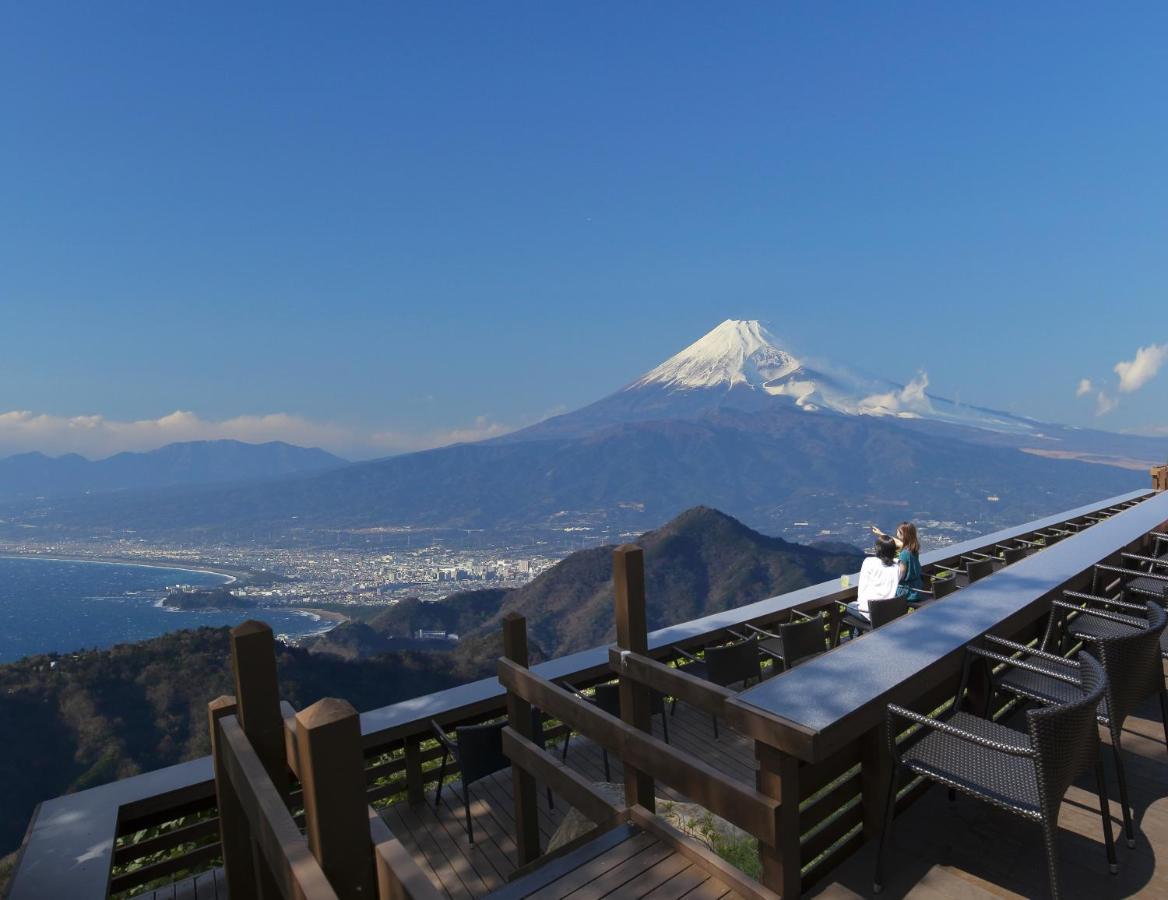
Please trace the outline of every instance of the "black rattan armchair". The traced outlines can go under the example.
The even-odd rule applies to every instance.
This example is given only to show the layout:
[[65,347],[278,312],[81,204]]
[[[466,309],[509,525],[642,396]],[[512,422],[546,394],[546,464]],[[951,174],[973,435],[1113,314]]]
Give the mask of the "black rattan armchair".
[[[741,682],[744,688],[751,678],[761,681],[761,663],[756,642],[751,638],[728,644],[706,647],[703,660],[677,647],[673,648],[676,654],[688,661],[678,666],[678,670],[721,686],[726,687]],[[714,738],[719,736],[717,719],[716,715],[712,715]],[[670,709],[671,716],[676,708],[677,698],[673,697]]]
[[774,674],[781,673],[807,659],[826,651],[827,641],[825,630],[825,618],[822,613],[813,617],[794,611],[794,617],[789,621],[775,626],[773,632],[749,624],[745,626],[751,635],[740,635],[735,632],[730,633],[742,639],[753,636],[761,658],[773,660]]
[[[564,681],[563,686],[574,693],[580,698],[595,705],[603,711],[619,718],[621,714],[619,690],[619,683],[615,682],[596,685],[594,695],[589,697]],[[669,744],[668,720],[665,714],[664,697],[658,691],[650,691],[650,716],[661,715],[664,741]],[[601,746],[605,781],[611,782],[609,757],[607,749]],[[564,740],[561,755],[561,761],[566,761],[571,735],[570,729]]]
[[[1096,615],[1067,616],[1062,623],[1062,640],[1069,638],[1076,641],[1091,640],[1133,633],[1147,627],[1147,603],[1131,603],[1118,598],[1103,597],[1072,591],[1064,591],[1064,597],[1067,601],[1077,605],[1084,603],[1112,614],[1106,618]],[[1168,628],[1160,636],[1161,657],[1168,660]],[[1168,585],[1157,604],[1168,608]],[[1161,696],[1163,718],[1168,722],[1168,708]]]
[[[1129,847],[1134,847],[1135,835],[1121,750],[1121,738],[1124,721],[1135,708],[1153,693],[1160,694],[1163,713],[1168,711],[1164,701],[1165,682],[1160,652],[1160,640],[1168,620],[1164,609],[1150,602],[1146,608],[1145,628],[1119,634],[1085,638],[1083,646],[1086,653],[1098,659],[1106,676],[1104,697],[1097,710],[1097,721],[1109,729],[1123,812],[1126,837]],[[1021,654],[1031,665],[1031,670],[1011,670],[995,681],[994,687],[1025,699],[1046,705],[1066,702],[1072,694],[1064,683],[1051,675],[1063,658],[1057,655],[996,638],[986,637],[989,641],[1008,652]],[[1058,628],[1057,619],[1074,615],[1072,625],[1084,617],[1098,618],[1116,624],[1127,624],[1115,613],[1089,609],[1062,601],[1055,601],[1043,647],[1047,647]]]
[[882,626],[907,613],[910,605],[905,597],[895,597],[890,599],[868,601],[868,620],[846,608],[842,616],[842,625],[850,630],[853,637],[857,637]]
[[510,760],[503,754],[501,731],[508,724],[506,720],[480,725],[455,727],[455,740],[451,740],[437,722],[432,720],[431,724],[435,735],[444,749],[439,771],[435,800],[435,809],[439,808],[448,759],[453,758],[461,771],[461,790],[466,820],[465,824],[469,843],[474,844],[473,822],[469,802],[469,788],[472,783],[510,766]]
[[[1026,731],[1019,731],[967,712],[957,711],[944,720],[930,718],[891,704],[887,710],[889,748],[894,762],[886,798],[885,820],[878,851],[874,889],[878,894],[883,888],[885,854],[892,835],[898,777],[902,768],[1042,825],[1046,850],[1051,894],[1057,900],[1059,893],[1056,834],[1059,810],[1066,791],[1078,775],[1094,765],[1108,861],[1113,873],[1118,870],[1094,713],[1103,698],[1105,678],[1101,665],[1088,655],[1076,662],[1063,660],[1053,672],[1038,671],[1065,686],[1071,698],[1065,703],[1026,711]],[[1027,663],[969,648],[1010,668],[1038,669]],[[897,737],[909,722],[920,728],[899,746]]]

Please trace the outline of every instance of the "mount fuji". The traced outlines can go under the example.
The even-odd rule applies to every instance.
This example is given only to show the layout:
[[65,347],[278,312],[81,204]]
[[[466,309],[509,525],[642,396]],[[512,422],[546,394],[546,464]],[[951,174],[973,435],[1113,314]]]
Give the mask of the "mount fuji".
[[828,361],[804,362],[780,346],[779,340],[758,320],[727,320],[695,342],[611,396],[582,409],[515,433],[522,440],[536,435],[579,433],[607,422],[628,421],[660,415],[690,417],[723,407],[758,411],[789,407],[805,412],[924,421],[984,430],[993,434],[1042,437],[1043,424],[1006,413],[960,404],[928,394],[928,379],[922,373],[907,386],[862,374]]
[[912,518],[938,539],[985,532],[1147,485],[1147,465],[1168,457],[1168,441],[1064,427],[958,403],[929,394],[924,376],[904,386],[794,354],[757,321],[729,320],[626,386],[593,404],[499,438],[345,466],[331,471],[227,488],[159,489],[18,504],[0,508],[0,522],[48,529],[97,531],[134,529],[138,534],[241,540],[352,540],[364,546],[371,536],[404,528],[481,529],[500,534],[583,530],[609,538],[653,527],[698,504],[715,507],[764,532],[805,541],[817,537],[866,541],[867,524]]

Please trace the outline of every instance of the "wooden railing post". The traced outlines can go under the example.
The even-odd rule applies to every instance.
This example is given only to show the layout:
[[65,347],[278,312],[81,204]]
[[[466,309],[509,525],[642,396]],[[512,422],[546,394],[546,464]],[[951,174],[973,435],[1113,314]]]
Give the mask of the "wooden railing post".
[[370,835],[359,718],[355,709],[342,699],[324,698],[296,715],[296,733],[307,837],[310,848],[340,900],[375,897],[376,889],[373,847]]
[[407,788],[407,802],[412,805],[419,805],[425,802],[423,765],[421,754],[421,738],[417,736],[407,736],[404,741],[404,753],[405,773]]
[[273,632],[269,626],[256,620],[249,620],[231,630],[232,661],[240,725],[275,786],[286,797],[288,789],[288,773],[283,718],[280,705]]
[[756,754],[759,764],[756,780],[758,791],[780,803],[775,830],[776,846],[770,846],[759,840],[759,854],[762,867],[761,883],[785,898],[799,898],[802,892],[800,843],[798,759],[766,744],[756,741]]
[[[643,550],[635,545],[628,544],[618,547],[613,554],[613,574],[617,644],[619,650],[648,655],[648,643]],[[625,722],[642,731],[651,733],[650,696],[648,689],[622,673],[619,680],[621,717]],[[625,797],[627,806],[640,805],[651,811],[655,811],[655,791],[653,779],[649,774],[634,768],[625,761]]]
[[[530,864],[540,856],[540,843],[538,823],[538,801],[535,781],[532,775],[513,762],[512,768],[516,837],[520,867]],[[524,617],[513,611],[503,616],[504,653],[507,659],[526,668],[529,662],[526,621]],[[507,710],[510,727],[527,740],[532,740],[532,713],[530,704],[509,690],[507,696]]]
[[1152,467],[1150,471],[1152,478],[1152,486],[1154,491],[1164,491],[1168,490],[1168,464],[1157,466]]
[[[283,718],[280,706],[273,634],[269,625],[255,620],[249,620],[231,630],[232,663],[236,693],[237,714],[240,725],[273,784],[282,797],[287,798],[289,785]],[[257,874],[256,891],[248,895],[267,900],[279,897],[277,882],[254,841],[252,841],[253,866]]]
[[220,840],[224,871],[230,895],[238,897],[256,896],[256,875],[253,864],[251,834],[246,818],[226,771],[219,746],[218,721],[225,716],[236,715],[237,709],[235,698],[231,696],[220,696],[208,704],[208,717],[218,813]]

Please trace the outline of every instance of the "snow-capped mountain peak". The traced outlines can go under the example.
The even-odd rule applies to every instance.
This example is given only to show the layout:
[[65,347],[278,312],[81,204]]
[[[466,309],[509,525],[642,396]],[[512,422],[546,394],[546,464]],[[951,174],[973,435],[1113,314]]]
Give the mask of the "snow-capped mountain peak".
[[767,382],[786,376],[800,368],[800,362],[787,352],[776,346],[775,339],[760,322],[753,320],[734,320],[728,319],[698,340],[644,375],[629,386],[627,390],[653,385],[660,385],[673,390],[704,389],[740,385],[761,386]]
[[926,393],[929,378],[922,372],[907,385],[862,375],[844,366],[822,360],[810,366],[779,346],[777,339],[757,320],[727,320],[626,387],[621,393],[629,397],[644,389],[664,390],[669,396],[679,399],[689,396],[694,400],[713,391],[734,396],[772,397],[790,402],[806,412],[827,411],[840,414],[932,420],[1002,432],[1033,433],[1035,423],[1004,413],[963,405]]

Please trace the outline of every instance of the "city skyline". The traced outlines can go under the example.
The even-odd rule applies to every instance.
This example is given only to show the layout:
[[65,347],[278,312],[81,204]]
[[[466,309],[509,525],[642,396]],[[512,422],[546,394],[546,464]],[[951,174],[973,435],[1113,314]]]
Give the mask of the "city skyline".
[[0,102],[13,128],[0,148],[0,235],[7,250],[0,278],[8,341],[0,361],[0,455],[29,449],[97,455],[197,438],[286,439],[359,459],[500,434],[610,394],[728,318],[763,319],[797,353],[831,358],[907,385],[923,371],[934,394],[1051,421],[1097,428],[1168,433],[1162,401],[1168,326],[1163,326],[1164,156],[1162,8],[1147,4],[1124,16],[1038,4],[1005,12],[957,9],[721,11],[679,4],[666,17],[646,6],[381,9],[345,19],[301,6],[236,11],[230,29],[207,13],[128,7],[86,11],[42,4],[5,11],[0,36],[0,76],[15,86]]

